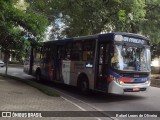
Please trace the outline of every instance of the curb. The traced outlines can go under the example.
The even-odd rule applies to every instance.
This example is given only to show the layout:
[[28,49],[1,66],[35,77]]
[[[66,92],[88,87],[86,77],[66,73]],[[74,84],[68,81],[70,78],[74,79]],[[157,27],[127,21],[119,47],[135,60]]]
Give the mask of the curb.
[[24,66],[25,65],[15,64],[8,64],[9,67],[14,67],[23,68]]
[[0,73],[0,76],[9,78],[17,81],[22,82],[31,86],[37,89],[45,94],[49,96],[55,97],[59,97],[61,96],[57,93],[51,88],[42,84],[29,79],[28,80],[24,79],[14,76],[10,75],[6,75],[2,73]]

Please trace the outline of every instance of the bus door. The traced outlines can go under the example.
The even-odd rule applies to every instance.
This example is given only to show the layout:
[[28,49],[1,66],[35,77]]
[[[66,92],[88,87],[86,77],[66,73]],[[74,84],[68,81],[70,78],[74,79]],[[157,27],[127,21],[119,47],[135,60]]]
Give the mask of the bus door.
[[63,57],[62,59],[63,55],[63,49],[62,51],[63,45],[58,45],[54,47],[56,48],[55,49],[53,57],[53,80],[60,81],[62,81],[63,80],[62,75],[62,61]]
[[106,75],[109,63],[109,44],[104,42],[102,43],[98,43],[98,47],[96,48],[98,48],[97,53],[97,61],[96,66],[97,64],[96,71],[95,84],[95,88],[99,90],[107,90],[107,86],[106,82],[107,84],[106,78],[107,76]]
[[50,61],[51,51],[50,50],[50,46],[45,46],[42,48],[42,52],[41,59],[42,59],[41,62],[41,75],[43,79],[51,80],[50,79],[50,71],[49,67]]

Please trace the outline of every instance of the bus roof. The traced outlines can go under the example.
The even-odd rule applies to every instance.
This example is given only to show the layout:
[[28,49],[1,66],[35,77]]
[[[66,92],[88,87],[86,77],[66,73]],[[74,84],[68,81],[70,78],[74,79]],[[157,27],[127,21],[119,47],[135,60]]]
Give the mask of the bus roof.
[[123,32],[111,32],[113,33],[98,34],[94,35],[84,36],[69,38],[57,40],[44,41],[46,42],[43,42],[49,45],[50,44],[55,44],[59,45],[64,44],[67,42],[71,42],[79,40],[96,39],[98,39],[100,41],[109,40],[107,41],[112,41],[114,40],[114,36],[117,35],[121,35],[125,36],[134,37],[147,40],[148,42],[149,40],[148,38],[138,34]]
[[122,35],[126,36],[124,35],[128,36],[132,37],[130,36],[140,38],[142,39],[149,40],[149,38],[144,36],[140,34],[131,33],[123,32],[115,32],[114,35]]

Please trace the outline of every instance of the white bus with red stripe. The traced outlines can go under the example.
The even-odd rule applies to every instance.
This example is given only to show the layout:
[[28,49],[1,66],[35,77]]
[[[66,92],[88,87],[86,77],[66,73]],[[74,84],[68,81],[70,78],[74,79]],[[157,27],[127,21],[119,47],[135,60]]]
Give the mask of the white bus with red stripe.
[[[37,80],[48,80],[57,82],[77,87],[84,93],[88,92],[88,90],[97,90],[102,91],[108,93],[114,93],[121,94],[127,92],[132,92],[147,91],[150,85],[150,51],[150,47],[148,38],[140,35],[129,33],[107,33],[103,34],[88,36],[52,41],[48,41],[43,43],[41,50],[34,49],[32,54],[33,56],[31,61],[33,61],[33,66],[25,64],[24,71],[28,73],[29,69],[32,70],[32,74],[36,76]],[[31,67],[33,69],[27,67]],[[27,63],[31,64],[30,62]]]

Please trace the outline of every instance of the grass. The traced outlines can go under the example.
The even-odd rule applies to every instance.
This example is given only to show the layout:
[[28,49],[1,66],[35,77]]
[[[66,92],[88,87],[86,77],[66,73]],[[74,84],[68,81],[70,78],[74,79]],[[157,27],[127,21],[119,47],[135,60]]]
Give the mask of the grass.
[[7,75],[0,73],[0,76],[10,78],[15,80],[18,81],[25,83],[35,88],[36,88],[42,92],[48,95],[49,96],[55,97],[59,97],[60,95],[57,93],[51,88],[42,84],[36,82],[31,80],[27,80],[13,76],[9,75]]

